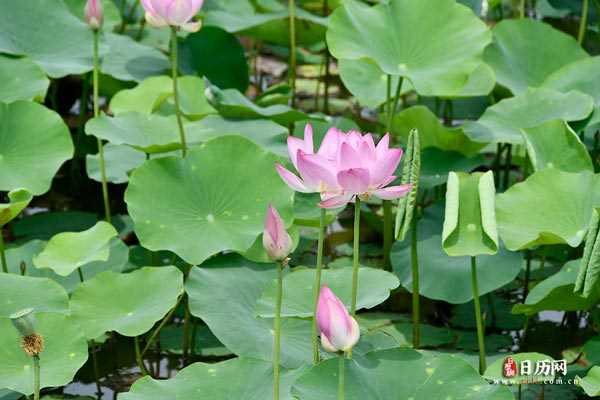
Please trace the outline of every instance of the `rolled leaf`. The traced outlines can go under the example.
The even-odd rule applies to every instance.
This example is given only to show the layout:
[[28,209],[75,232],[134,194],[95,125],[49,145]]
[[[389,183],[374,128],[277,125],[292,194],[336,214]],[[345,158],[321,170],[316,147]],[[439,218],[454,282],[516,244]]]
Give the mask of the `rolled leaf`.
[[405,158],[403,166],[402,179],[402,184],[412,184],[411,190],[406,196],[399,198],[395,227],[395,236],[397,240],[403,240],[410,227],[416,203],[417,197],[421,164],[420,149],[420,141],[418,129],[412,129],[409,135]]
[[9,203],[0,204],[0,228],[6,224],[16,217],[29,203],[32,200],[33,196],[30,192],[24,189],[16,189],[8,193]]
[[446,197],[446,206],[442,237],[442,245],[447,254],[451,256],[475,256],[483,254],[495,254],[498,250],[498,238],[495,215],[495,190],[493,178],[493,173],[491,171],[484,173],[476,173],[472,174],[449,172]]
[[588,297],[593,291],[595,285],[600,277],[600,208],[595,208],[592,214],[590,225],[588,231],[578,277],[575,285],[574,292],[582,294],[584,297]]

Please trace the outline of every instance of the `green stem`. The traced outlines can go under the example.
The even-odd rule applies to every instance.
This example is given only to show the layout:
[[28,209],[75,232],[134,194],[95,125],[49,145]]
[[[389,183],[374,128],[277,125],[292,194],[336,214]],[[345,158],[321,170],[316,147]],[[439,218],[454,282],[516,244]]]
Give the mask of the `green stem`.
[[345,358],[344,353],[340,353],[338,359],[339,359],[338,378],[338,400],[344,400],[345,398]]
[[411,238],[411,255],[412,277],[412,303],[413,325],[413,348],[418,349],[420,346],[420,308],[419,285],[419,268],[418,259],[417,242],[418,238],[417,231],[417,216],[413,214]]
[[142,17],[140,24],[135,40],[139,42],[143,37],[144,30],[146,25],[146,21],[145,17]]
[[135,351],[136,357],[136,361],[140,369],[143,376],[149,375],[148,374],[148,372],[144,364],[143,358],[141,354],[139,342],[137,335],[134,339]]
[[175,27],[171,27],[171,47],[170,56],[173,87],[173,91],[176,117],[180,136],[182,157],[185,157],[187,153],[187,147],[185,133],[181,113],[178,92],[177,75],[178,77],[178,52],[177,31]]
[[387,118],[386,131],[390,131],[392,127],[393,117],[397,110],[398,105],[400,97],[403,80],[403,77],[399,77],[394,97],[392,100],[391,96],[392,76],[388,74],[387,87],[387,93],[388,113]]
[[524,304],[528,295],[529,286],[531,269],[531,265],[532,257],[531,250],[526,250],[526,266],[524,279],[523,290],[523,302]]
[[184,316],[183,339],[183,357],[186,362],[188,358],[190,345],[190,330],[191,314],[189,308],[189,304],[187,294],[184,301],[185,312],[184,310]]
[[77,269],[80,282],[83,283],[85,279],[84,278],[83,273],[80,267],[77,268]]
[[480,374],[484,374],[486,367],[485,345],[484,340],[484,327],[482,321],[477,276],[476,261],[476,257],[471,257],[471,264],[472,286],[473,297],[474,301],[474,309],[477,328],[477,333],[479,352],[479,370]]
[[163,319],[159,325],[155,330],[148,340],[145,347],[144,348],[141,353],[142,358],[143,357],[149,349],[151,345],[154,341],[158,335],[161,330],[165,325],[171,318],[173,314],[176,310],[180,303],[183,297],[184,296],[181,296],[175,305]]
[[519,384],[518,387],[518,400],[521,400],[522,398],[522,384]]
[[34,372],[34,400],[39,400],[40,398],[40,363],[39,354],[38,356],[37,354],[33,356]]
[[[102,188],[105,216],[105,220],[110,223],[111,219],[111,215],[109,198],[106,171],[106,167],[103,144],[101,139],[97,137],[97,140],[100,168]],[[94,48],[93,52],[94,56],[93,83],[93,100],[94,116],[95,118],[99,116],[99,72],[100,68],[99,61],[99,31],[94,29]]]
[[96,345],[93,339],[90,343],[92,348],[91,352],[92,356],[92,360],[94,373],[95,381],[97,389],[97,393],[98,398],[101,398],[102,394],[103,394],[101,389],[100,380],[99,370],[98,366],[96,350]]
[[520,2],[519,13],[519,17],[524,19],[525,15],[526,1],[525,0],[521,0]]
[[[329,50],[327,44],[325,44],[325,65],[324,88],[324,92],[323,111],[325,114],[329,114],[329,88],[330,70],[329,66],[330,62],[330,55]],[[323,17],[327,17],[329,13],[329,9],[328,0],[324,0],[323,5]]]
[[288,75],[290,88],[291,89],[290,100],[291,107],[295,107],[296,77],[296,68],[297,64],[296,55],[296,34],[295,19],[296,9],[295,0],[288,0],[289,22],[290,48],[289,67],[289,71]]
[[283,292],[283,270],[285,266],[285,260],[279,265],[277,265],[277,282],[276,305],[274,323],[274,339],[273,360],[274,382],[274,400],[279,400],[280,387],[280,360],[281,338],[281,311]]
[[587,25],[589,6],[589,0],[583,0],[582,11],[578,35],[578,41],[580,45],[582,45],[585,38],[585,36]]
[[356,307],[357,299],[358,283],[359,261],[359,254],[360,252],[359,248],[360,230],[360,214],[361,200],[357,195],[354,206],[354,227],[353,250],[352,290],[351,307],[351,312],[352,316],[356,316]]
[[5,253],[5,245],[2,230],[0,226],[0,258],[2,265],[2,269],[4,273],[8,273],[8,265]]
[[387,76],[386,89],[386,104],[385,102],[386,109],[385,107],[386,113],[386,121],[387,119],[386,125],[386,129],[389,125],[389,123],[391,111],[391,100],[392,80],[392,76],[388,74]]
[[383,226],[384,232],[383,233],[384,238],[383,250],[384,262],[384,266],[387,270],[391,268],[391,262],[390,255],[393,242],[393,221],[392,204],[390,200],[383,200],[384,228]]
[[316,315],[319,295],[321,284],[321,276],[325,233],[326,214],[326,210],[322,208],[320,216],[318,240],[317,255],[315,276],[313,286],[313,309],[312,332],[313,360],[314,365],[320,361],[319,353],[318,332],[317,320]]
[[512,161],[512,144],[508,143],[510,144],[506,144],[506,148],[505,165],[503,185],[504,190],[507,190],[510,184],[510,176]]

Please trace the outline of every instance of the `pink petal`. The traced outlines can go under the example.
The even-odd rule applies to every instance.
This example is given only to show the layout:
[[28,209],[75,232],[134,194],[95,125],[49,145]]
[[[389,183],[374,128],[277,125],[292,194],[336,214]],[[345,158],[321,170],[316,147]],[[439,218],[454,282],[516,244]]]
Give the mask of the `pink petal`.
[[[168,21],[168,10],[172,3],[178,0],[148,0],[152,7],[153,11],[151,11],[151,15],[152,14],[163,20]],[[149,11],[151,10],[146,10]]]
[[358,150],[359,155],[361,164],[364,167],[368,167],[375,163],[377,159],[374,145],[372,148],[367,141],[363,141],[360,146]]
[[326,350],[331,352],[340,351],[348,351],[355,345],[359,338],[360,332],[357,323],[349,314],[345,306],[325,284],[321,289],[317,306],[317,324],[321,333],[322,344]]
[[276,209],[269,204],[267,211],[264,227],[263,238],[263,245],[270,259],[274,261],[286,258],[292,250],[293,244],[291,238],[287,232],[284,223]]
[[192,8],[192,5],[190,1],[182,0],[173,0],[167,9],[167,13],[166,18],[168,22],[172,25],[178,26],[188,23],[195,14]]
[[374,163],[371,169],[371,182],[372,186],[379,187],[384,180],[389,176],[394,174],[400,162],[403,153],[402,149],[390,149],[380,158]]
[[389,133],[386,133],[382,139],[379,142],[376,147],[377,158],[380,159],[386,154],[389,148],[389,145],[390,137]]
[[335,174],[335,170],[331,162],[317,155],[305,153],[299,149],[297,161],[298,165],[298,170],[305,183],[306,186],[319,192],[327,190],[329,188],[334,188],[338,186]]
[[319,207],[327,209],[340,207],[344,206],[353,200],[354,194],[343,194],[336,196],[330,197],[324,200],[319,203]]
[[288,170],[281,165],[277,163],[276,168],[277,172],[287,185],[295,191],[305,193],[309,193],[314,192],[306,187],[300,178],[299,178],[293,173]]
[[340,171],[337,176],[338,182],[344,191],[348,193],[355,194],[361,194],[367,192],[369,187],[370,175],[368,170],[363,168],[351,168],[351,169]]
[[361,162],[361,158],[359,154],[350,144],[346,143],[342,143],[341,146],[339,156],[339,168],[342,169],[359,168],[362,166]]
[[198,13],[198,12],[201,8],[203,4],[204,0],[191,0],[192,2],[192,7],[194,15]]
[[404,185],[393,186],[376,190],[372,192],[373,195],[383,200],[392,200],[403,196],[408,193],[412,189],[412,185],[408,184]]
[[347,136],[346,134],[345,142],[355,149],[358,149],[359,146],[362,141],[362,137],[360,133],[356,131],[352,131],[348,132]]
[[304,151],[310,154],[314,154],[313,133],[313,129],[311,125],[307,123],[305,127],[304,134]]
[[327,132],[323,140],[317,153],[318,154],[325,157],[329,159],[335,159],[338,152],[342,134],[337,128],[331,127]]

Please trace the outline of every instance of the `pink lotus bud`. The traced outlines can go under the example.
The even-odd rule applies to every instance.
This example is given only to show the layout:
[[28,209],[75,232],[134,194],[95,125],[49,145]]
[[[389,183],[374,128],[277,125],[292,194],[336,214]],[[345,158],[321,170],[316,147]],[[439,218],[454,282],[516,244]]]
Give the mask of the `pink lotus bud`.
[[99,29],[102,25],[103,21],[103,12],[101,0],[88,0],[85,6],[84,15],[85,13],[85,18],[88,24],[91,28],[95,30]]
[[187,31],[194,32],[199,31],[201,23],[191,20],[199,11],[203,4],[203,0],[140,0],[145,10],[145,18],[150,25],[157,27],[170,26],[179,27]]
[[265,221],[265,228],[263,234],[263,245],[270,259],[274,261],[280,261],[286,259],[292,250],[293,244],[291,237],[285,229],[284,223],[276,209],[269,204]]
[[350,316],[344,305],[326,285],[321,287],[318,303],[316,315],[318,327],[321,333],[321,343],[324,349],[329,352],[347,352],[358,342],[360,335],[359,325],[354,318]]

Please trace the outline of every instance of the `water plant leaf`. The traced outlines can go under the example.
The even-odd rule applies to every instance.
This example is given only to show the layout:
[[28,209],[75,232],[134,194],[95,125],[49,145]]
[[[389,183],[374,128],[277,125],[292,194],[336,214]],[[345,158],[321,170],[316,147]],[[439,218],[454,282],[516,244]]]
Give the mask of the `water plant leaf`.
[[2,273],[0,276],[0,290],[7,301],[0,302],[0,318],[7,318],[14,313],[27,308],[32,308],[37,312],[48,312],[69,314],[69,305],[68,296],[64,289],[57,283],[49,279],[24,276]]
[[[533,352],[526,353],[511,354],[510,357],[514,360],[518,367],[517,374],[513,377],[507,378],[503,376],[505,358],[500,358],[489,365],[484,373],[484,378],[493,381],[502,381],[514,385],[535,383],[553,379],[555,374],[550,369],[550,374],[536,374],[536,362],[546,360],[553,361],[553,358],[545,354]],[[530,361],[531,373],[529,374],[522,374],[522,366],[524,361]]]
[[576,121],[582,120],[589,116],[594,108],[594,99],[585,94],[577,91],[563,93],[548,89],[543,88],[539,89],[529,89],[514,97],[505,99],[488,108],[478,121],[465,123],[462,128],[472,141],[483,142],[523,144],[523,139],[520,129],[533,128],[551,120]]
[[546,168],[556,168],[567,172],[594,171],[593,164],[589,154],[585,146],[581,141],[578,136],[569,126],[566,122],[559,120],[553,120],[536,127],[523,129],[522,131],[530,161],[536,171]]
[[600,396],[600,366],[593,366],[587,373],[583,378],[577,376],[578,384],[584,391],[588,396],[593,397]]
[[564,172],[554,168],[547,168],[532,174],[526,181],[516,184],[505,192],[496,196],[496,211],[499,234],[508,249],[514,251],[533,247],[542,244],[567,244],[573,247],[579,246],[585,235],[592,211],[593,206],[600,207],[600,197],[597,193],[600,187],[600,180],[598,176],[586,171],[578,173],[572,173]]
[[498,83],[510,89],[515,95],[524,92],[530,87],[537,87],[542,86],[544,80],[554,72],[574,61],[589,57],[577,42],[574,37],[562,32],[543,22],[530,19],[509,19],[501,21],[493,28],[493,43],[485,50],[484,57],[485,61],[494,69]]
[[[357,1],[347,1],[335,10],[330,17],[327,41],[332,54],[339,59],[372,59],[384,73],[408,78],[419,94],[441,96],[452,95],[459,92],[468,80],[471,73],[482,64],[481,56],[485,47],[491,40],[491,33],[483,22],[466,7],[451,0],[395,0],[370,7]],[[436,9],[437,13],[431,13],[432,8]],[[373,41],[374,36],[379,40]]]
[[[295,316],[300,317],[308,317],[313,315],[312,285],[314,281],[315,269],[296,269],[283,278],[284,291],[281,315],[285,317]],[[392,274],[382,270],[364,267],[359,269],[359,283],[357,301],[357,310],[364,308],[370,309],[382,303],[390,296],[390,292],[399,286],[399,280]],[[352,268],[339,268],[322,270],[321,284],[327,284],[347,307],[350,308],[351,300],[351,282]],[[273,318],[275,313],[276,283],[272,282],[262,294],[257,303],[256,312],[260,317]]]
[[495,214],[495,193],[493,173],[490,171],[486,173],[476,173],[472,174],[449,172],[446,197],[446,208],[442,236],[442,246],[447,254],[451,256],[475,256],[483,254],[495,254],[498,250],[498,237]]
[[399,135],[406,143],[409,134],[412,129],[417,129],[419,132],[421,149],[425,149],[431,147],[435,147],[447,151],[455,151],[467,155],[471,155],[479,152],[484,146],[480,143],[476,143],[470,140],[465,134],[461,128],[451,128],[443,126],[438,117],[426,107],[421,105],[408,108],[394,116],[392,123],[392,130],[394,134]]
[[[104,144],[104,150],[106,177],[107,181],[118,184],[128,182],[130,172],[141,165],[146,159],[145,154],[128,146],[122,145],[117,145],[110,143]],[[88,177],[98,182],[102,182],[100,167],[100,161],[99,154],[93,155],[86,155],[86,169]]]
[[94,339],[109,331],[115,331],[122,335],[132,337],[140,335],[150,330],[156,322],[163,318],[176,304],[179,296],[183,293],[183,273],[175,267],[145,267],[126,274],[115,273],[111,271],[104,272],[81,284],[74,292],[71,299],[72,317],[80,325],[88,339]]
[[435,147],[429,147],[421,152],[421,171],[419,181],[419,186],[424,189],[429,189],[446,183],[449,171],[464,172],[470,172],[477,167],[485,163],[485,158],[480,154],[468,157],[455,151],[444,151]]
[[199,264],[211,256],[225,250],[242,252],[249,249],[263,230],[265,211],[269,202],[278,209],[287,226],[291,225],[293,194],[277,174],[274,167],[276,157],[248,140],[238,136],[227,136],[211,140],[190,150],[185,159],[169,157],[147,161],[132,174],[125,198],[129,212],[135,224],[135,231],[142,245],[151,250],[171,250],[190,264]]
[[584,297],[588,297],[595,288],[599,277],[600,267],[600,236],[598,236],[600,225],[600,209],[595,208],[592,213],[592,217],[590,222],[578,277],[577,278],[574,290],[575,293],[581,293]]
[[8,104],[0,102],[0,191],[7,191],[24,188],[35,195],[43,194],[50,188],[53,177],[61,165],[73,156],[73,146],[68,128],[58,114],[36,103],[24,101],[18,101]]
[[31,193],[24,189],[17,189],[9,192],[8,197],[9,203],[0,203],[0,227],[5,225],[16,217],[24,209],[25,209],[32,199],[33,197]]
[[0,102],[4,102],[8,103],[19,100],[28,100],[43,101],[50,82],[42,70],[37,65],[27,58],[18,58],[7,56],[0,56]]
[[413,128],[409,135],[406,150],[406,154],[403,159],[402,184],[408,184],[412,185],[411,191],[407,195],[400,198],[398,202],[395,225],[395,236],[396,240],[404,240],[412,221],[417,198],[421,165],[421,161],[419,131]]
[[[433,356],[428,352],[421,353],[411,349],[393,349],[370,353],[363,357],[356,357],[351,360],[345,360],[345,391],[347,400],[384,400],[396,398],[423,400],[440,397],[479,399],[508,400],[514,398],[509,390],[501,385],[489,385],[467,362],[456,356],[448,355]],[[301,400],[336,400],[338,391],[338,359],[331,359],[319,363],[300,376],[293,386],[293,393]],[[398,379],[397,371],[403,371],[404,379]]]
[[543,87],[563,92],[575,90],[589,95],[593,97],[598,105],[600,102],[600,83],[598,79],[599,75],[600,59],[599,55],[594,57],[584,58],[572,62],[557,70],[547,77],[543,83]]
[[[199,267],[193,267],[186,282],[186,292],[189,297],[190,312],[204,321],[219,340],[229,349],[236,354],[243,357],[251,357],[272,362],[273,338],[273,320],[269,318],[261,318],[256,315],[256,303],[265,289],[271,285],[277,274],[273,264],[259,264],[251,262],[238,255],[231,254],[212,258]],[[282,333],[281,365],[290,368],[297,368],[312,361],[311,346],[311,321],[294,318],[284,318],[282,322]],[[232,319],[231,314],[235,313],[236,317]],[[227,308],[222,307],[227,304]]]
[[60,233],[52,237],[42,252],[33,258],[34,265],[38,268],[47,268],[52,270],[62,276],[67,276],[77,269],[93,261],[107,261],[110,254],[110,248],[109,243],[111,239],[117,236],[117,232],[112,225],[104,221],[100,221],[91,228],[82,232],[66,232]]
[[[88,346],[80,328],[70,317],[55,313],[36,313],[36,330],[44,339],[44,350],[40,354],[41,388],[50,387],[59,387],[70,383],[79,369],[83,366],[88,357]],[[0,357],[2,361],[0,365],[0,386],[28,395],[33,394],[33,365],[32,358],[25,354],[21,347],[21,337],[8,318],[0,318]],[[43,292],[37,292],[38,296]]]

